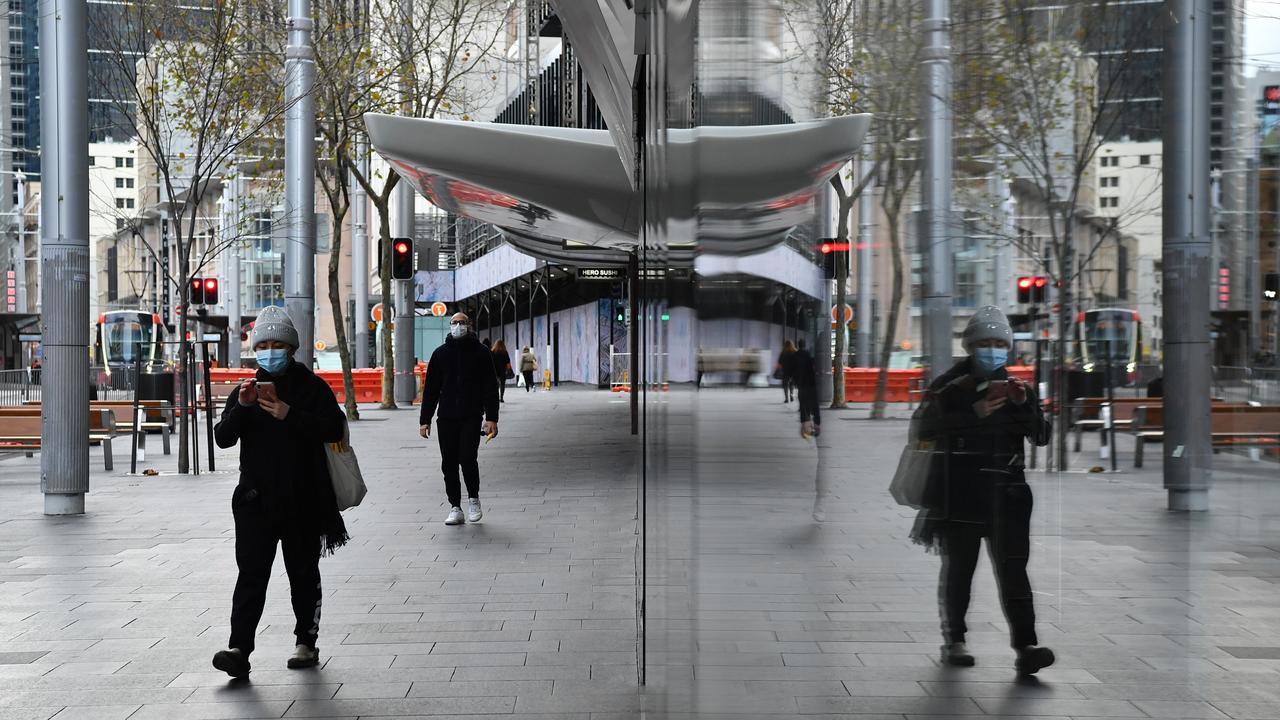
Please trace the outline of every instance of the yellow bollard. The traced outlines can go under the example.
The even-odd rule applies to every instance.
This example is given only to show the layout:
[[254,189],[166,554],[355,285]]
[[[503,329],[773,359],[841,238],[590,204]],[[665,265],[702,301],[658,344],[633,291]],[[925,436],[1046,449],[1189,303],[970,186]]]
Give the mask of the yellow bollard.
[[551,374],[549,369],[544,369],[544,389],[549,390],[551,389]]

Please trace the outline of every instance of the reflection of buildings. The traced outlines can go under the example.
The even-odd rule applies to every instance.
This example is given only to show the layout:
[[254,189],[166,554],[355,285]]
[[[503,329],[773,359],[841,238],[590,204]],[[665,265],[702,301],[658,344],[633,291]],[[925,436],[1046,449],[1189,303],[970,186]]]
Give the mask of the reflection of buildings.
[[[595,236],[579,235],[572,219],[551,233],[546,228],[561,219],[538,205],[450,178],[420,175],[414,179],[427,196],[462,212],[506,210],[512,226],[501,232],[482,223],[428,215],[431,230],[417,229],[419,237],[440,238],[441,265],[455,267],[454,304],[473,314],[483,335],[506,339],[508,346],[535,346],[558,380],[601,384],[609,381],[609,345],[624,353],[629,332],[626,312],[615,312],[629,290],[628,283],[578,280],[578,268],[626,264],[627,254],[604,246],[626,247],[626,231],[614,225]],[[649,312],[666,352],[668,378],[674,381],[692,380],[697,338],[732,347],[780,347],[783,332],[797,333],[803,306],[824,295],[813,259],[812,196],[791,200],[802,211],[801,228],[766,257],[699,260],[697,279],[688,267],[701,228],[727,219],[723,213],[704,212],[667,228],[666,243],[673,254],[650,270],[664,279],[662,308]],[[670,115],[672,129],[711,125],[787,124],[813,101],[779,79],[785,57],[781,16],[772,2],[704,2],[700,7],[697,57],[672,72],[690,82],[688,96]],[[620,129],[608,127],[611,115],[588,82],[578,54],[596,51],[572,44],[560,17],[548,4],[529,3],[527,15],[513,11],[507,18],[507,47],[498,53],[516,61],[498,69],[497,86],[511,89],[489,108],[471,113],[498,123],[612,131],[616,143]],[[749,230],[755,218],[730,213],[729,219]],[[707,188],[690,188],[683,199],[691,200]],[[617,116],[626,125],[634,120],[630,110]],[[418,297],[419,304],[445,298]],[[632,101],[627,74],[626,106]]]
[[1158,139],[1140,142],[1124,141],[1103,143],[1097,154],[1098,215],[1115,220],[1118,230],[1134,237],[1137,251],[1128,258],[1136,274],[1131,308],[1138,312],[1144,324],[1145,350],[1158,358],[1161,349],[1162,331],[1161,269],[1162,265],[1162,144]]
[[1280,301],[1272,301],[1263,297],[1264,282],[1268,275],[1280,273],[1280,70],[1261,70],[1248,81],[1245,104],[1248,121],[1248,146],[1258,148],[1249,161],[1253,172],[1249,174],[1251,189],[1249,210],[1251,245],[1256,262],[1253,277],[1250,307],[1257,333],[1254,347],[1256,360],[1273,364],[1280,355]]

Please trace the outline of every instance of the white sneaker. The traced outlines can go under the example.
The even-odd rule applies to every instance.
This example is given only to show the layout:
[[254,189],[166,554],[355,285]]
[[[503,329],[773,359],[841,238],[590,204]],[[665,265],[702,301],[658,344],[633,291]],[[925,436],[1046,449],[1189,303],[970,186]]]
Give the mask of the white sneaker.
[[445,522],[446,525],[452,526],[464,524],[465,520],[461,508],[454,506],[451,510]]
[[287,660],[287,667],[290,669],[301,669],[315,667],[319,664],[319,660],[318,649],[308,647],[299,643],[295,648],[295,654]]
[[467,522],[477,522],[483,517],[483,513],[480,501],[476,498],[469,498],[468,503]]

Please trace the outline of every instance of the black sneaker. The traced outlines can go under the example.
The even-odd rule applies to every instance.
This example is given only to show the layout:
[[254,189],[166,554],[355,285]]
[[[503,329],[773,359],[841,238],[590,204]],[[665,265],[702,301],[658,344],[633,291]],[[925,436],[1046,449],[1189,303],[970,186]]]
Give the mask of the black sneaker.
[[1052,650],[1044,647],[1028,646],[1018,650],[1018,655],[1015,665],[1018,674],[1026,676],[1033,675],[1040,670],[1053,664],[1056,658]]
[[233,678],[243,679],[249,676],[251,666],[249,661],[239,648],[232,648],[227,650],[221,650],[214,655],[212,663],[215,668],[226,673]]
[[956,643],[944,644],[941,648],[941,659],[944,664],[957,667],[971,667],[975,665],[975,658],[967,650],[964,642],[954,642]]

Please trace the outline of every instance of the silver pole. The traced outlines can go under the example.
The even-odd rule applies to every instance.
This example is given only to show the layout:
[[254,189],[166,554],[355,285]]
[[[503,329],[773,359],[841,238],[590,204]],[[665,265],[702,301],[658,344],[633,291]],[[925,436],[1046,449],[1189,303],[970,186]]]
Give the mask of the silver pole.
[[1210,320],[1208,303],[1193,299],[1209,297],[1211,284],[1209,111],[1211,14],[1209,0],[1165,0],[1167,21],[1163,59],[1163,156],[1163,308],[1166,387],[1181,389],[1166,396],[1163,476],[1170,510],[1208,510],[1208,492],[1212,477],[1210,425]]
[[315,121],[314,98],[315,69],[310,0],[288,0],[286,64],[287,100],[285,178],[285,217],[288,224],[288,240],[285,259],[285,308],[297,327],[300,344],[295,359],[310,368],[313,356],[315,296]]
[[17,308],[19,313],[28,313],[27,265],[28,259],[26,245],[27,234],[25,227],[26,217],[27,183],[24,175],[18,175],[18,183],[16,215],[17,219],[17,244],[19,261],[16,267],[16,281],[18,297]]
[[[416,387],[412,364],[414,352],[414,280],[401,280],[394,283],[395,320],[394,337],[394,372],[393,394],[396,403],[413,403]],[[396,236],[413,239],[414,235],[416,190],[403,176],[397,188],[398,198],[395,224]],[[400,0],[405,19],[405,29],[401,41],[405,60],[410,63],[414,57],[409,19],[414,11],[413,0]],[[410,90],[407,81],[402,81],[402,101],[405,114],[411,113],[412,107],[408,97]],[[412,243],[416,257],[416,243]]]
[[[370,364],[368,349],[369,344],[369,263],[367,212],[367,199],[363,187],[352,173],[350,194],[352,206],[352,256],[351,267],[354,302],[353,320],[354,330],[354,368],[369,368]],[[355,162],[359,164],[361,172],[368,178],[367,141],[362,135],[357,138],[355,145]]]
[[[414,341],[415,285],[414,280],[399,280],[394,282],[395,314],[394,343],[394,396],[397,403],[412,403],[416,394],[416,382],[413,372]],[[395,221],[396,237],[414,238],[414,210],[417,193],[411,184],[403,178],[397,188],[398,200]]]
[[229,191],[224,209],[226,220],[226,242],[231,244],[224,249],[227,259],[225,283],[227,287],[228,327],[228,354],[227,363],[229,367],[240,367],[241,344],[240,335],[242,324],[242,286],[241,265],[243,222],[242,205],[243,180],[240,176],[239,167],[233,167],[233,177],[227,187]]
[[926,12],[923,29],[926,34],[926,42],[922,55],[922,69],[925,80],[923,103],[924,137],[923,147],[921,252],[927,263],[923,301],[924,317],[924,341],[932,379],[950,369],[952,355],[951,305],[952,259],[950,240],[952,196],[951,170],[952,166],[952,114],[950,105],[952,76],[949,39],[949,0],[925,0]]
[[87,44],[86,0],[40,0],[40,47],[42,132],[41,252],[40,275],[43,372],[41,483],[46,515],[83,514],[89,483],[88,413],[89,397],[89,248]]
[[[856,248],[857,263],[856,310],[855,352],[858,366],[865,368],[876,365],[871,353],[872,310],[871,306],[872,286],[873,238],[875,197],[875,181],[867,184],[859,197],[858,206],[859,221]],[[873,168],[872,155],[875,146],[868,140],[864,144],[858,172],[859,181]]]

